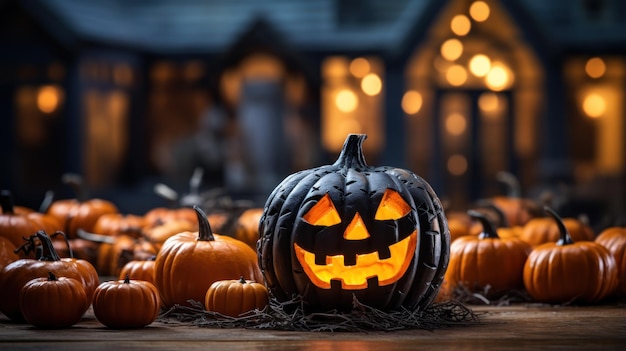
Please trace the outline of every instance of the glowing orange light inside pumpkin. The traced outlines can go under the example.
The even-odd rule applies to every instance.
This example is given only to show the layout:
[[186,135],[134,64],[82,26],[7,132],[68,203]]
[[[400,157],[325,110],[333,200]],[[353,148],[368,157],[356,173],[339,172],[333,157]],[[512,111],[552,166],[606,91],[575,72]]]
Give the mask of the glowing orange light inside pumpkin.
[[[347,290],[356,290],[368,288],[368,279],[376,277],[380,286],[388,285],[395,282],[405,274],[414,256],[417,245],[417,229],[408,236],[402,240],[389,246],[390,257],[381,260],[377,251],[356,255],[356,265],[345,265],[344,255],[325,256],[324,264],[317,264],[315,254],[306,250],[294,242],[294,250],[298,261],[313,284],[322,289],[330,289],[332,280],[341,281],[342,289]],[[399,219],[410,213],[411,208],[395,190],[387,189],[376,212],[375,220],[391,220]],[[329,195],[326,194],[303,216],[304,220],[314,225],[334,225],[336,221],[340,219],[337,211]],[[370,236],[360,215],[357,212],[344,232],[344,238],[348,240],[361,240],[366,239]]]
[[358,240],[367,239],[370,235],[360,215],[356,213],[351,222],[346,229],[343,236],[347,240]]
[[308,277],[316,286],[325,289],[331,289],[331,280],[341,280],[343,290],[357,290],[367,288],[367,278],[377,277],[379,287],[394,283],[404,275],[415,253],[417,238],[417,230],[403,240],[389,246],[391,256],[386,259],[380,259],[378,252],[374,252],[357,255],[356,265],[345,265],[343,255],[326,256],[326,265],[319,265],[315,263],[315,254],[303,249],[299,245],[294,244],[296,256]]
[[318,226],[330,226],[341,223],[341,219],[333,203],[328,194],[326,194],[302,217],[307,223]]
[[398,192],[388,189],[387,189],[384,194],[380,204],[375,215],[375,220],[396,220],[401,218],[407,215],[411,211],[411,207],[401,197]]

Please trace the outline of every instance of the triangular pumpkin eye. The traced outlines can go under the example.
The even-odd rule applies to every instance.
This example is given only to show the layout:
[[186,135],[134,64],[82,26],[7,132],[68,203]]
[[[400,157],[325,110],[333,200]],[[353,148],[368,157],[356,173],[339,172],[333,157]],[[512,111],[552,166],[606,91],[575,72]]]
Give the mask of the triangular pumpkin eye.
[[401,218],[407,215],[412,209],[400,195],[399,193],[391,189],[387,189],[384,194],[380,204],[376,212],[375,217],[376,220],[396,220]]
[[341,223],[341,219],[329,195],[325,194],[303,217],[306,222],[312,225],[319,226],[330,226],[335,225]]

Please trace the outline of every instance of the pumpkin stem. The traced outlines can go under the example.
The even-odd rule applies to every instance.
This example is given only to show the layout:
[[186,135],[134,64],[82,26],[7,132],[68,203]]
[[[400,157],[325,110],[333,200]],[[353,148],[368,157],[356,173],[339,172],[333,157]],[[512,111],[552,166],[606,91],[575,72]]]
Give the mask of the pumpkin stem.
[[88,199],[88,195],[84,185],[82,177],[80,175],[71,173],[67,173],[62,176],[62,182],[70,186],[73,190],[75,192],[76,198],[79,202],[83,202]]
[[44,199],[43,199],[39,207],[38,212],[41,213],[47,213],[48,210],[50,206],[54,200],[54,193],[51,189],[45,192]]
[[209,222],[205,213],[198,205],[194,205],[193,208],[197,215],[199,225],[198,236],[198,241],[214,241],[215,239],[212,232]]
[[78,228],[76,233],[79,238],[87,240],[98,243],[113,244],[115,243],[115,238],[114,236],[98,234],[89,232],[86,231],[81,228]]
[[125,284],[130,284],[129,274],[126,274],[123,282]]
[[64,232],[58,230],[49,237],[53,238],[60,235],[61,236],[62,236],[66,244],[68,250],[69,256],[69,258],[74,258],[73,251],[70,244],[68,239]]
[[42,249],[42,254],[39,260],[44,261],[60,261],[61,259],[56,250],[52,242],[50,237],[42,229],[35,234],[40,241]]
[[50,271],[49,270],[48,281],[56,281],[58,280],[56,276]]
[[4,190],[0,191],[0,205],[2,209],[2,213],[5,214],[14,214],[14,204],[11,192],[8,190]]
[[367,135],[363,134],[349,134],[346,139],[343,146],[342,150],[337,160],[334,164],[336,166],[340,166],[346,168],[354,168],[358,170],[360,168],[367,168],[362,148],[363,141],[366,139]]
[[497,227],[504,227],[509,229],[510,225],[507,218],[502,210],[502,209],[495,205],[490,200],[484,199],[486,200],[479,200],[476,204],[480,207],[491,210],[497,215],[498,219],[499,226]]
[[496,228],[492,222],[488,219],[486,215],[477,211],[473,210],[468,210],[468,215],[475,219],[479,220],[483,228],[482,232],[479,236],[480,239],[489,238],[499,239]]
[[239,283],[244,284],[246,284],[246,281],[242,275],[239,280]]
[[507,196],[513,198],[521,198],[521,186],[519,180],[512,173],[504,171],[499,171],[496,176],[497,180],[506,185],[507,187]]
[[572,244],[574,243],[567,228],[564,224],[562,218],[553,210],[549,206],[544,206],[544,210],[554,219],[557,224],[559,230],[560,238],[555,244],[561,246]]

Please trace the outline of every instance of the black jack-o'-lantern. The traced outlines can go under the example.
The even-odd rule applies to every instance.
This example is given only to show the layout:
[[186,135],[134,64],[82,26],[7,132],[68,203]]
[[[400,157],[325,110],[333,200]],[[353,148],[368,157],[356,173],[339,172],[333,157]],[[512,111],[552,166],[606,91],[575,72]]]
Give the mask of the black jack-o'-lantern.
[[260,266],[269,290],[279,301],[287,301],[299,295],[307,308],[314,310],[351,310],[355,296],[360,303],[385,310],[393,310],[402,306],[411,310],[423,309],[431,303],[438,291],[448,264],[450,239],[447,224],[440,201],[427,182],[408,170],[390,167],[371,167],[366,164],[362,150],[365,135],[350,134],[338,159],[334,164],[298,172],[289,176],[278,185],[267,200],[259,227],[260,238],[257,245]]

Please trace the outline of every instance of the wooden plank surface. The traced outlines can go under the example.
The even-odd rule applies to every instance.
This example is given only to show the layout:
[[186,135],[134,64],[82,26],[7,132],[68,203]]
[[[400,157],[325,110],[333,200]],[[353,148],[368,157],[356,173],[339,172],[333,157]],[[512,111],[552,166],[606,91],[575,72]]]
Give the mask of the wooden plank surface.
[[69,329],[57,330],[38,330],[26,324],[15,323],[0,314],[0,350],[209,350],[299,350],[326,351],[340,349],[375,351],[423,349],[429,347],[446,350],[474,350],[487,349],[510,350],[516,349],[585,350],[626,350],[626,306],[620,305],[578,307],[574,306],[564,307],[527,305],[503,307],[470,306],[479,317],[481,323],[475,326],[433,330],[408,330],[389,332],[298,332],[266,330],[205,328],[158,321],[145,328],[133,330],[110,330],[101,325],[89,311],[80,323]]

